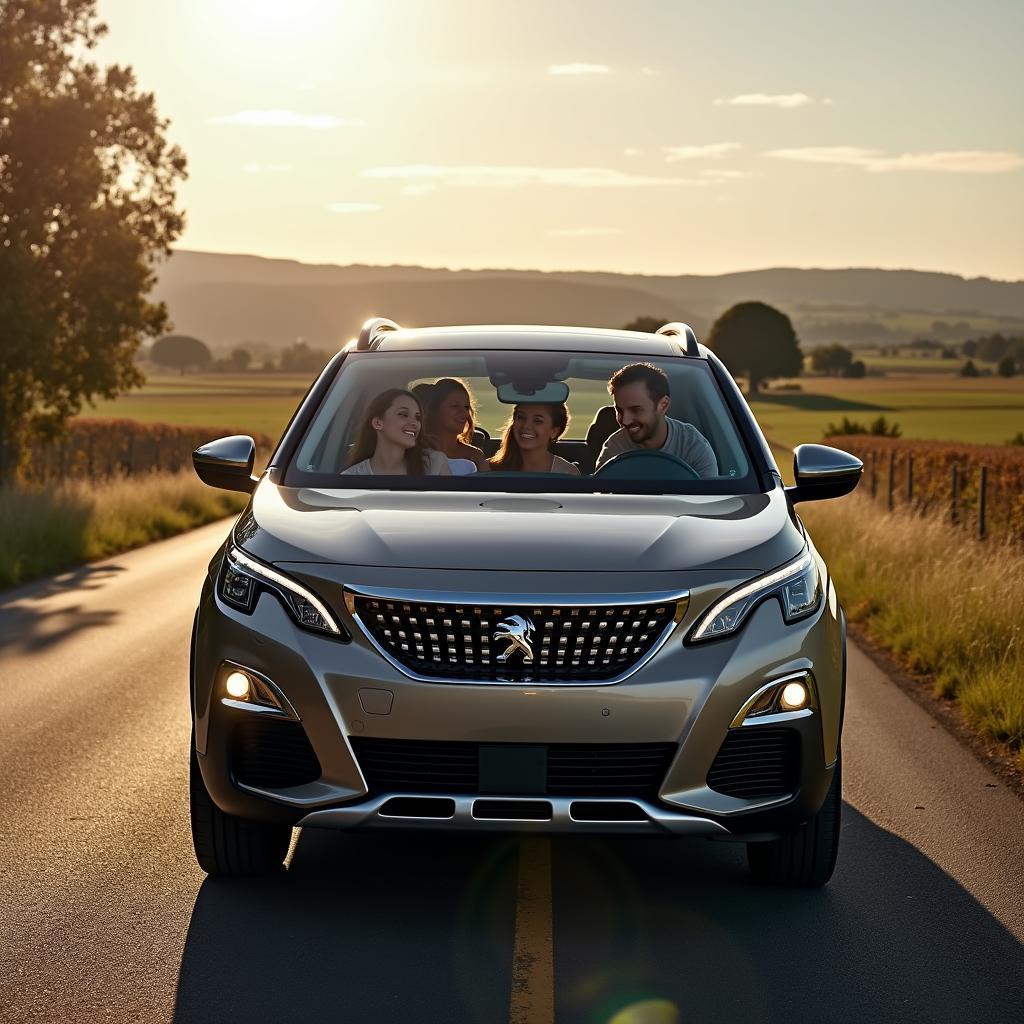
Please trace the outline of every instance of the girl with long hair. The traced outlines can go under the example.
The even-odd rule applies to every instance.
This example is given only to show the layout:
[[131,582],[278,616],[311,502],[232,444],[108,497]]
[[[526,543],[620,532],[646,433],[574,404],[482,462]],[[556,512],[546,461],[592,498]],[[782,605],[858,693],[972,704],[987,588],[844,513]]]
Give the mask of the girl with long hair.
[[386,390],[372,400],[366,412],[350,455],[348,468],[344,470],[344,474],[363,475],[452,475],[444,454],[424,447],[422,441],[422,415],[420,405],[415,395],[405,389]]
[[445,377],[432,384],[417,384],[413,390],[421,402],[425,415],[425,436],[431,446],[450,458],[467,459],[473,462],[479,472],[490,468],[486,455],[481,449],[470,443],[473,436],[476,415],[475,400],[467,384],[458,378]]
[[566,430],[570,417],[565,403],[526,403],[516,405],[512,415],[504,430],[500,446],[490,463],[492,469],[496,470],[581,475],[577,467],[554,453],[554,445]]

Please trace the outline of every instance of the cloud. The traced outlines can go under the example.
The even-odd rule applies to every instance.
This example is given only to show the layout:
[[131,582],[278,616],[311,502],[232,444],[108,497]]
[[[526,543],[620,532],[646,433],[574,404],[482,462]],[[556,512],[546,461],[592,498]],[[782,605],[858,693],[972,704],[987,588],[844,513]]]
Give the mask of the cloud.
[[662,147],[667,162],[676,162],[700,159],[719,159],[726,154],[742,148],[741,144],[733,142],[719,143],[695,146],[666,146]]
[[289,172],[291,168],[291,164],[287,163],[282,163],[264,164],[253,160],[242,165],[243,172],[250,174],[277,174]]
[[412,184],[405,186],[401,189],[401,194],[409,196],[414,196],[425,195],[436,191],[437,186],[429,181],[424,183]]
[[711,169],[704,169],[699,172],[701,176],[709,179],[714,182],[722,182],[730,180],[738,180],[751,178],[755,176],[754,172],[746,170],[713,168]]
[[379,204],[364,202],[332,202],[327,205],[327,208],[330,212],[340,214],[352,214],[371,213],[379,211],[381,208]]
[[232,114],[208,118],[208,124],[253,127],[270,127],[303,128],[320,130],[341,127],[362,127],[365,121],[341,118],[332,115],[314,114],[302,114],[294,111],[278,109],[244,110]]
[[591,75],[603,75],[611,73],[611,69],[608,65],[587,63],[569,63],[549,66],[547,70],[549,75],[568,76]]
[[613,236],[624,234],[621,229],[609,227],[583,227],[579,228],[551,229],[545,232],[548,237],[564,238],[583,238]]
[[623,150],[623,155],[630,157],[634,157],[640,155],[640,150],[635,147],[629,147]]
[[1024,155],[1008,151],[983,151],[975,150],[905,153],[895,156],[887,155],[883,150],[852,146],[833,146],[829,147],[805,147],[768,151],[765,155],[775,158],[808,163],[856,167],[872,173],[899,171],[932,171],[950,173],[990,174],[1005,173],[1024,166]]
[[791,109],[814,103],[813,97],[801,92],[788,94],[772,94],[760,93],[742,94],[727,98],[719,98],[714,101],[715,105],[752,106],[771,106],[783,109]]
[[539,185],[549,185],[580,188],[619,188],[695,184],[695,180],[683,178],[635,175],[608,168],[595,167],[555,168],[551,167],[418,164],[365,169],[362,174],[366,178],[411,181],[429,181],[444,185],[475,187],[510,188]]

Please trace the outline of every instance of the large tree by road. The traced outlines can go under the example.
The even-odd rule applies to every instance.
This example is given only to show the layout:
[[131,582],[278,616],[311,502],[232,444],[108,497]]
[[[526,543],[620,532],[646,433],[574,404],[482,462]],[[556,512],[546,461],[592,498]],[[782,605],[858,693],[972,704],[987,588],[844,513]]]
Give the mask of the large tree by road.
[[31,437],[57,430],[93,396],[111,397],[142,380],[132,358],[143,337],[160,335],[167,323],[166,308],[145,298],[155,280],[153,261],[167,254],[183,228],[183,215],[176,205],[176,186],[185,176],[185,155],[165,140],[166,121],[158,116],[153,96],[139,90],[131,68],[97,65],[89,56],[106,29],[97,19],[95,0],[0,0],[0,484],[14,478]]
[[803,357],[789,316],[762,302],[751,301],[734,305],[719,317],[713,325],[707,341],[708,346],[723,360],[733,374],[748,377],[750,394],[756,393],[763,381],[775,377],[800,375]]

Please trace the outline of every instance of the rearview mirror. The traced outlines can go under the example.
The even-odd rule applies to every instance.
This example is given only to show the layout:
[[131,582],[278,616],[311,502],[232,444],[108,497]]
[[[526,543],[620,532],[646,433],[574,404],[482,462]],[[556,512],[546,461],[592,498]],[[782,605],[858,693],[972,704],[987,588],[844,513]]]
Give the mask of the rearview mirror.
[[252,437],[245,435],[233,435],[212,441],[193,451],[192,456],[194,469],[201,480],[209,486],[252,494],[258,482],[252,475],[256,447]]
[[790,503],[838,497],[849,493],[858,485],[864,467],[862,461],[849,453],[827,446],[816,444],[802,444],[794,449],[794,472],[795,486],[785,488]]
[[569,396],[569,386],[561,381],[548,381],[537,385],[535,390],[531,390],[530,386],[522,382],[512,382],[500,384],[497,388],[497,397],[501,403],[510,405],[535,403],[540,404],[564,404]]

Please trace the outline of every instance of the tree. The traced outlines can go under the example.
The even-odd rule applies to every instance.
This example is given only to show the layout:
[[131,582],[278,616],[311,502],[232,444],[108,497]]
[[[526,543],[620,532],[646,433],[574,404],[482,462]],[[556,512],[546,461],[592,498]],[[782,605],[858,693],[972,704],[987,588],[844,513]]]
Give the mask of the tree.
[[811,353],[811,361],[812,367],[815,371],[835,375],[845,375],[853,360],[853,351],[839,344],[817,347]]
[[960,375],[964,377],[979,377],[979,372],[975,364],[972,359],[968,359],[961,368]]
[[623,330],[651,333],[655,333],[663,326],[667,323],[671,322],[671,318],[667,317],[662,318],[647,316],[640,316],[623,326]]
[[179,370],[183,376],[188,369],[204,369],[212,362],[212,355],[205,343],[198,339],[187,335],[168,335],[158,339],[153,345],[150,352],[150,359],[158,365]]
[[712,327],[707,343],[735,374],[746,375],[749,379],[750,394],[755,394],[763,380],[775,377],[800,375],[803,358],[794,329],[788,316],[769,305],[759,302],[744,302],[733,306],[719,317]]
[[319,372],[329,360],[332,354],[322,350],[310,348],[305,342],[300,339],[293,345],[285,348],[280,354],[279,367],[281,372]]
[[88,57],[106,29],[97,19],[95,0],[0,0],[0,426],[0,484],[15,478],[31,437],[59,433],[67,419],[96,395],[109,398],[143,380],[133,358],[142,338],[158,336],[167,324],[166,308],[145,298],[155,281],[154,262],[167,254],[183,228],[183,216],[176,206],[176,186],[185,176],[185,157],[165,140],[166,121],[159,118],[152,94],[140,92],[130,67],[100,67]]
[[961,343],[961,350],[964,355],[969,358],[973,358],[977,355],[978,347],[978,342],[974,339],[967,339]]
[[842,376],[846,378],[853,378],[857,379],[866,377],[867,369],[865,363],[861,360],[855,360],[842,371]]
[[1016,366],[1015,361],[1012,355],[1006,355],[1001,359],[997,365],[997,372],[999,376],[1006,378],[1013,377],[1016,373]]
[[249,351],[243,348],[236,348],[231,352],[230,361],[236,370],[243,372],[247,370],[251,362],[251,355]]

